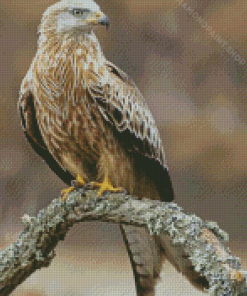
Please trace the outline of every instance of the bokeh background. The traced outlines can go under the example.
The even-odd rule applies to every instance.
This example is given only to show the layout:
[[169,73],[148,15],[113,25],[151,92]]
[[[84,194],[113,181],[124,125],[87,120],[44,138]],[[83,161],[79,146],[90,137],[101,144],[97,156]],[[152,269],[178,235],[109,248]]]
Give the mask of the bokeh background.
[[[246,27],[247,0],[189,0],[183,2],[176,0],[98,0],[99,5],[112,21],[109,31],[100,28],[97,33],[106,57],[128,73],[135,81],[144,95],[153,113],[162,136],[169,168],[176,196],[176,202],[188,212],[197,214],[204,219],[216,221],[230,236],[229,246],[236,255],[242,258],[243,267],[247,268],[246,248],[247,244],[246,232],[247,156],[247,104],[246,100],[247,86],[247,40]],[[58,196],[64,184],[35,153],[26,141],[21,127],[19,114],[16,106],[20,84],[29,67],[36,50],[37,38],[37,27],[44,10],[55,1],[48,0],[0,0],[0,197],[0,247],[4,248],[16,239],[19,232],[23,229],[21,218],[24,214],[35,215],[53,199]],[[60,243],[57,249],[57,256],[49,268],[38,271],[12,293],[16,295],[135,295],[134,284],[129,260],[118,227],[107,223],[82,223],[71,229],[64,242]],[[166,263],[156,295],[201,295],[180,275]],[[224,47],[210,35],[208,25],[228,45]],[[189,6],[204,20],[203,24],[185,8]],[[232,47],[233,52],[226,50],[228,46]]]

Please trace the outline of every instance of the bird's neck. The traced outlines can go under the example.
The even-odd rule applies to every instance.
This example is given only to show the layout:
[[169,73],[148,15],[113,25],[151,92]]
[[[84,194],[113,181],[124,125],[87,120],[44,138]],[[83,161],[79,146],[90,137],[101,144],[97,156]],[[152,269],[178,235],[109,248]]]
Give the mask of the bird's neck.
[[56,67],[59,61],[61,66],[64,70],[69,65],[77,65],[73,69],[78,72],[81,69],[86,69],[91,68],[94,63],[93,68],[103,67],[105,63],[105,58],[102,51],[98,40],[96,36],[93,32],[82,34],[65,34],[60,37],[52,33],[48,34],[42,34],[39,39],[38,45],[38,56],[45,57],[41,62],[40,66],[45,68]]
[[[43,87],[39,88],[39,84],[33,86],[33,91],[37,93],[36,98],[37,96],[44,106],[44,104],[48,105],[49,109],[58,112],[62,112],[66,105],[69,97],[73,92],[75,88],[84,89],[87,85],[91,84],[91,79],[101,74],[102,79],[106,79],[107,65],[106,67],[105,59],[96,36],[92,33],[81,36],[63,36],[63,38],[58,38],[55,34],[40,36],[38,50],[31,67],[32,74]],[[59,98],[59,104],[56,104],[54,97]],[[71,92],[67,92],[69,88]],[[41,91],[43,95],[39,95]]]
[[69,53],[70,54],[75,52],[75,50],[80,49],[85,52],[86,55],[90,55],[94,58],[100,59],[104,58],[103,54],[101,50],[100,44],[96,36],[93,31],[86,32],[80,33],[76,32],[72,33],[64,33],[63,35],[59,34],[59,35],[51,31],[46,33],[39,36],[38,45],[39,51],[44,52],[49,55],[52,51],[52,50],[56,49],[56,53],[60,55],[66,54],[67,58]]

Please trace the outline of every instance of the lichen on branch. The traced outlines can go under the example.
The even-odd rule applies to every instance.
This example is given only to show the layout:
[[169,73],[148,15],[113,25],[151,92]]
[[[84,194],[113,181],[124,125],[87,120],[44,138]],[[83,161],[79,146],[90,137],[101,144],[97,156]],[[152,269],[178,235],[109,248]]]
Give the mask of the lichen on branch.
[[23,216],[23,221],[26,227],[17,240],[0,253],[0,295],[8,295],[31,274],[42,267],[48,267],[55,255],[55,248],[58,242],[64,238],[69,229],[76,223],[91,220],[98,220],[119,223],[125,223],[149,228],[150,234],[158,236],[167,258],[176,268],[180,272],[184,274],[191,283],[197,286],[197,280],[200,279],[200,285],[213,295],[246,295],[246,272],[242,271],[239,259],[233,255],[224,245],[227,240],[227,234],[218,227],[216,223],[210,222],[203,222],[199,217],[185,213],[183,209],[174,203],[162,202],[155,200],[141,199],[122,193],[107,193],[104,197],[99,198],[96,191],[91,190],[77,189],[69,194],[65,203],[60,197],[53,200],[47,208],[40,211],[36,217]]

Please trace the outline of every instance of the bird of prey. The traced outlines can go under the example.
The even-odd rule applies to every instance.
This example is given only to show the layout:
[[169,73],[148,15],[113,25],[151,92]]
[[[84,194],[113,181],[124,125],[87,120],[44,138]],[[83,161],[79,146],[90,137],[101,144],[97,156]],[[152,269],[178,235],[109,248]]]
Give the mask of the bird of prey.
[[[97,38],[93,31],[98,25],[109,26],[109,20],[93,0],[62,0],[49,7],[44,13],[39,29],[38,50],[22,83],[20,92],[19,105],[24,131],[27,138],[36,152],[42,157],[49,166],[65,183],[70,184],[74,178],[78,186],[88,183],[100,188],[99,191],[102,195],[106,190],[119,191],[124,188],[132,195],[165,201],[172,201],[174,196],[160,136],[151,113],[135,83],[121,70],[105,58]],[[120,225],[134,272],[138,295],[152,295],[155,283],[161,269],[162,251],[156,236],[151,237],[145,228],[125,225]],[[65,196],[72,188],[63,191]]]

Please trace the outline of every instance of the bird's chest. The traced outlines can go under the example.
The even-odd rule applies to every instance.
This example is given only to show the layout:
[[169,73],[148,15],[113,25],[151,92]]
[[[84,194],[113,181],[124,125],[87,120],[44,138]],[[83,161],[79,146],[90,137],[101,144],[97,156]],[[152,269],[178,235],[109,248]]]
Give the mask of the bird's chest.
[[50,152],[56,160],[63,168],[67,170],[75,177],[79,174],[90,180],[95,180],[98,175],[98,165],[101,158],[106,154],[117,155],[117,147],[115,144],[116,140],[113,136],[111,129],[103,119],[97,108],[91,105],[89,109],[85,103],[71,107],[66,118],[52,110],[48,110],[45,108],[37,108],[37,115],[42,136]]
[[71,92],[70,96],[66,95],[66,99],[60,97],[60,102],[58,102],[58,108],[51,106],[48,104],[41,104],[36,102],[35,106],[42,135],[46,143],[54,149],[59,149],[59,146],[64,145],[70,146],[68,142],[73,142],[75,147],[77,145],[82,146],[86,141],[88,145],[92,146],[106,133],[102,119],[102,118],[96,105],[88,99],[86,92],[82,89],[79,88]]
[[[53,156],[60,164],[63,167],[75,175],[79,173],[81,174],[85,171],[85,167],[95,167],[97,164],[103,150],[102,147],[113,147],[112,138],[104,120],[96,104],[89,98],[87,93],[83,87],[78,87],[71,92],[70,96],[66,96],[67,104],[59,108],[50,108],[49,104],[42,104],[36,100],[35,107],[41,133],[44,140],[49,150]],[[65,100],[63,97],[61,101]]]
[[56,59],[56,55],[49,54],[48,61],[43,54],[34,67],[34,75],[36,83],[34,89],[36,99],[35,103],[35,107],[41,133],[48,148],[55,158],[62,164],[65,158],[64,155],[70,155],[70,165],[73,161],[73,167],[79,162],[78,157],[79,154],[81,161],[87,157],[95,161],[99,158],[102,145],[107,146],[111,145],[111,137],[108,136],[109,132],[106,127],[105,122],[96,103],[90,96],[88,89],[97,82],[97,75],[102,74],[104,70],[103,66],[97,66],[86,56],[84,50],[76,49],[76,51],[61,54]]

